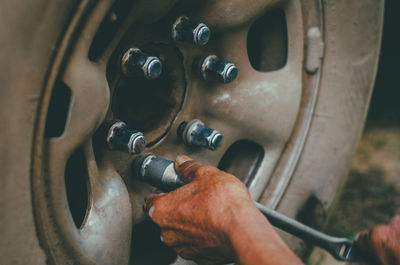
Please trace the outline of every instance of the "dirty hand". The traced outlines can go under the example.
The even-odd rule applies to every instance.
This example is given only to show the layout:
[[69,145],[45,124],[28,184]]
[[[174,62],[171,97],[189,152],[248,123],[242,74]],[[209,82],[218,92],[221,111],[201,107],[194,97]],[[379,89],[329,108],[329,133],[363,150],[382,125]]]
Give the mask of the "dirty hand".
[[375,265],[400,265],[400,215],[396,215],[391,221],[388,225],[379,225],[375,226],[372,230],[360,233],[357,238],[356,243],[361,249],[371,256],[371,260],[368,264]]
[[245,186],[235,177],[212,166],[206,166],[185,156],[180,156],[176,158],[175,166],[178,174],[187,185],[168,193],[152,194],[145,199],[144,209],[152,220],[161,227],[161,238],[164,243],[174,248],[181,257],[194,260],[200,264],[213,264],[228,259],[233,259],[243,264],[302,264],[277,234],[267,220],[256,208]]

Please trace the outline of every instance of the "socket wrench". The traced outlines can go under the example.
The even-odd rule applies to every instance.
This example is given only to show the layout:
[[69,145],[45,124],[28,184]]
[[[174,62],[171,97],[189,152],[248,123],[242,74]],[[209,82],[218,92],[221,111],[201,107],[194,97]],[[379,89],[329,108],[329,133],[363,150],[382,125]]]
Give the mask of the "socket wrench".
[[[357,262],[365,260],[365,256],[362,252],[356,245],[346,238],[342,238],[330,236],[297,221],[267,207],[257,202],[254,202],[257,207],[272,225],[307,242],[326,250],[336,259],[340,261]],[[157,156],[153,154],[146,154],[135,159],[133,163],[133,169],[136,175],[139,179],[148,183],[164,191],[170,191],[185,185],[185,184],[179,177],[175,170],[174,162]]]

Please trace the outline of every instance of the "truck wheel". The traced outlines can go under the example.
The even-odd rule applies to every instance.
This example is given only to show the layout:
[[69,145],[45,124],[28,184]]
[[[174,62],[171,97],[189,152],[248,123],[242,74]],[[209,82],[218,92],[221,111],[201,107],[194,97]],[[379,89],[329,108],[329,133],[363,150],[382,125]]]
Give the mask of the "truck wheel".
[[[0,4],[2,41],[0,79],[3,83],[1,91],[0,169],[2,181],[1,252],[4,264],[183,264],[189,262],[177,259],[175,253],[159,241],[157,227],[146,219],[142,211],[143,198],[154,189],[133,178],[130,164],[136,156],[108,149],[103,129],[106,123],[115,119],[123,120],[129,127],[143,132],[147,140],[146,151],[171,159],[182,153],[232,173],[246,183],[254,199],[295,218],[312,197],[323,210],[305,213],[323,220],[342,183],[361,134],[377,69],[383,20],[383,1],[306,0],[204,1],[147,0],[61,1],[36,0],[23,2],[6,0]],[[207,126],[223,133],[224,141],[217,150],[186,145],[177,135],[179,124],[198,118]],[[163,66],[161,75],[153,80],[140,74],[126,75],[121,66],[121,58],[130,48],[138,48],[145,53],[159,58]],[[171,38],[171,27],[182,14],[211,28],[211,38],[207,44]],[[201,74],[193,62],[210,54],[235,65],[239,71],[228,80],[214,72],[210,81]],[[296,250],[300,249],[299,241],[284,236],[288,243]]]

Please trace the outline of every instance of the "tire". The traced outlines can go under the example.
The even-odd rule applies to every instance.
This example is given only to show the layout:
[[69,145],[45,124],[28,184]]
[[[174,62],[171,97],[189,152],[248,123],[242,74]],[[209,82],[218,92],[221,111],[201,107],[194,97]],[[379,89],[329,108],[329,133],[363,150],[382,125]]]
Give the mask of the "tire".
[[[64,248],[60,242],[48,240],[41,231],[39,221],[42,217],[36,205],[37,198],[46,194],[35,195],[33,173],[35,169],[34,158],[35,138],[44,91],[48,77],[52,74],[49,70],[60,47],[61,40],[74,14],[79,7],[77,1],[50,1],[46,0],[24,1],[15,1],[7,0],[0,3],[2,26],[0,61],[1,68],[0,77],[2,84],[0,100],[1,116],[0,147],[3,151],[0,155],[0,172],[2,180],[2,189],[0,193],[1,209],[1,241],[0,252],[4,264],[65,264],[72,263],[76,257],[53,257],[59,254],[58,248]],[[323,1],[324,27],[324,56],[318,96],[307,137],[300,158],[295,164],[292,176],[279,201],[271,204],[281,212],[294,218],[312,195],[317,199],[323,207],[322,212],[327,212],[342,184],[345,178],[362,131],[376,74],[382,31],[384,2],[372,0],[360,1]],[[269,185],[259,199],[267,205],[273,201]],[[286,240],[294,249],[299,250],[300,246],[299,241],[285,235]],[[275,183],[275,175],[271,178],[270,183]],[[303,6],[303,13],[307,10],[307,6]],[[62,251],[64,256],[71,253]]]

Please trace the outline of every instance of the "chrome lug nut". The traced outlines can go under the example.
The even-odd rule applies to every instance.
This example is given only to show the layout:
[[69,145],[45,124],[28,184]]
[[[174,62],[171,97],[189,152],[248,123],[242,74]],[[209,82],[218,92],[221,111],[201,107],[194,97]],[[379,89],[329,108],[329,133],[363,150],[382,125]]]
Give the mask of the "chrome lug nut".
[[131,76],[136,74],[140,74],[149,79],[156,79],[161,75],[162,71],[162,64],[160,59],[154,56],[150,56],[146,54],[137,48],[129,48],[124,54],[122,58],[121,66],[123,73],[127,76]]
[[233,63],[229,62],[222,61],[215,55],[209,55],[204,57],[196,59],[194,65],[195,69],[204,80],[209,81],[218,81],[223,83],[227,83],[231,82],[235,80],[238,74],[238,69]]
[[211,30],[203,23],[199,23],[191,21],[188,17],[184,16],[180,16],[173,24],[171,33],[173,41],[189,42],[198,45],[202,46],[208,43],[211,35]]
[[203,122],[197,119],[195,119],[188,122],[182,122],[179,126],[178,131],[178,135],[186,145],[191,146],[197,146],[206,148],[210,150],[215,150],[221,147],[223,142],[223,135],[219,131],[204,126]]
[[117,150],[131,154],[138,154],[144,151],[146,144],[145,138],[141,132],[134,130],[129,129],[127,125],[123,122],[119,120],[111,121],[107,132],[106,143],[110,150]]

